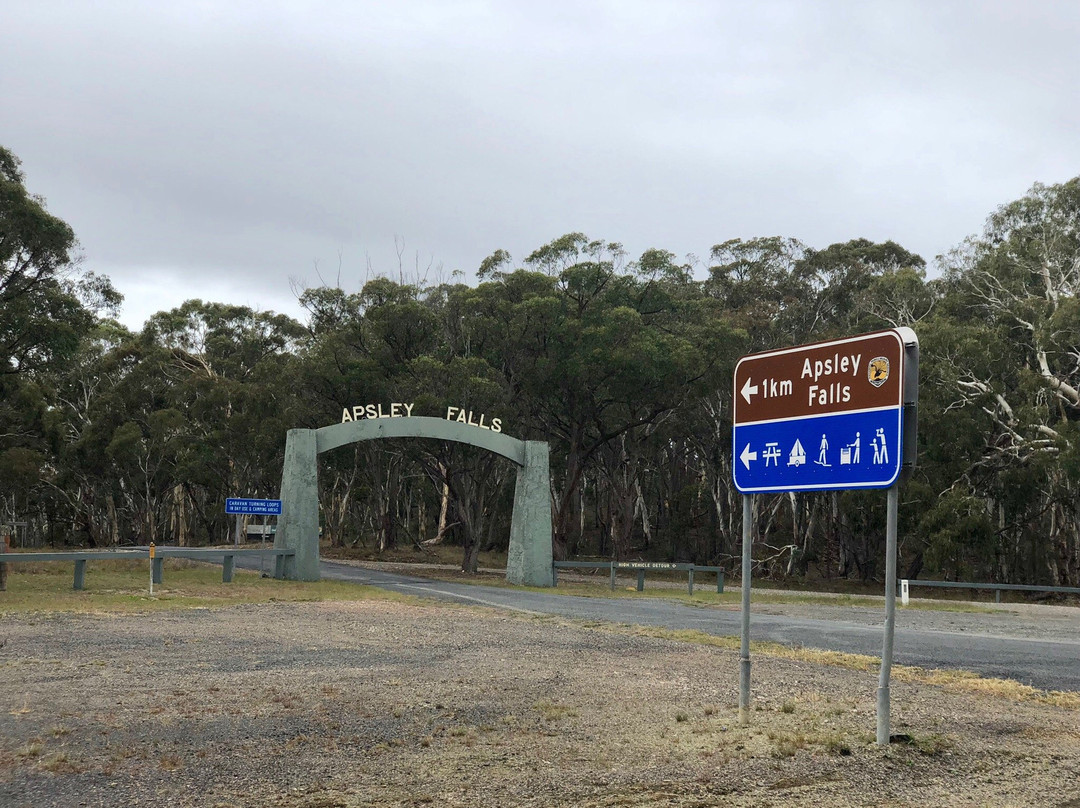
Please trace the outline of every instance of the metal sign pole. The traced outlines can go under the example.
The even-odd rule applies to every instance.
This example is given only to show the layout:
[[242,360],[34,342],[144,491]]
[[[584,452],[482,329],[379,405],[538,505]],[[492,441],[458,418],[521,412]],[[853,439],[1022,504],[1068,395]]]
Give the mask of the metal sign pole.
[[752,526],[753,516],[753,495],[743,495],[742,551],[742,579],[741,583],[742,607],[739,713],[739,721],[741,726],[748,726],[750,715],[749,705],[750,701],[750,611]]
[[898,485],[888,488],[887,512],[885,610],[886,617],[885,621],[881,667],[880,671],[877,704],[877,744],[888,745],[890,741],[890,691],[889,686],[893,653],[896,601],[897,525],[898,497]]

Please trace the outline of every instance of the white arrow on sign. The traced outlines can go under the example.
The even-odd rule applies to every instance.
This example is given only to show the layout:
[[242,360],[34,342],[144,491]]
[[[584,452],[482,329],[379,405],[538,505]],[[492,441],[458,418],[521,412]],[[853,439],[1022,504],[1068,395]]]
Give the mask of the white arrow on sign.
[[759,389],[757,385],[751,385],[751,379],[748,377],[741,391],[742,395],[748,404],[751,403],[750,396],[758,393]]
[[753,460],[757,460],[758,456],[757,451],[751,452],[749,448],[749,444],[748,442],[740,456],[740,459],[748,471],[750,467],[749,463]]

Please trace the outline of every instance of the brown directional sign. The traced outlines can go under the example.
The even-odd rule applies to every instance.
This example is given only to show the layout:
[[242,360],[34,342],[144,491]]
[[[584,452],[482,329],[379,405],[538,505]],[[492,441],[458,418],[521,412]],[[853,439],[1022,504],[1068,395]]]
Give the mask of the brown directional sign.
[[897,331],[884,331],[833,341],[811,344],[745,356],[738,363],[735,374],[734,424],[741,424],[829,414],[901,405],[903,401],[903,368],[904,344]]

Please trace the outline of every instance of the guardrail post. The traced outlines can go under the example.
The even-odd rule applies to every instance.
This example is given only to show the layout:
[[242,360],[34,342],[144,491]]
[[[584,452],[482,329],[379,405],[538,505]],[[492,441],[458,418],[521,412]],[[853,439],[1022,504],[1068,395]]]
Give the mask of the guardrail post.
[[275,561],[274,578],[280,580],[285,577],[285,556],[280,554],[275,556]]
[[717,571],[717,593],[721,595],[724,591],[724,575],[722,571]]
[[84,590],[85,586],[85,579],[86,559],[80,559],[75,561],[74,576],[73,589],[79,591]]
[[645,574],[645,570],[639,570],[637,578],[637,591],[642,592],[644,588]]
[[163,565],[164,557],[156,557],[151,560],[152,570],[152,579],[154,584],[162,585],[163,575]]
[[995,602],[999,604],[1001,603],[1001,590],[999,589],[995,591]]
[[617,563],[613,560],[611,563],[610,582],[610,586],[611,590],[615,590],[616,586],[616,573]]
[[553,561],[552,570],[552,586],[557,588],[558,584],[557,578],[558,571]]
[[691,564],[688,575],[688,592],[689,596],[693,597],[694,579],[694,568]]
[[223,557],[222,578],[223,583],[231,583],[233,579],[234,567],[234,555],[226,555]]

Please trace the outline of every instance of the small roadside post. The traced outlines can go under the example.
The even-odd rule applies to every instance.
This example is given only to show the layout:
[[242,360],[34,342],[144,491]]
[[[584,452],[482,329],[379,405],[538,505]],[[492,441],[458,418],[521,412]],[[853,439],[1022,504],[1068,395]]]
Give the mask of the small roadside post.
[[152,541],[149,545],[150,575],[150,584],[149,591],[150,597],[153,597],[154,575],[154,564],[156,556],[156,549],[155,545]]
[[749,724],[750,547],[752,543],[753,494],[860,489],[888,489],[886,544],[885,625],[877,701],[877,743],[889,744],[889,692],[895,619],[898,485],[915,467],[919,348],[917,335],[909,328],[895,329],[743,356],[735,368],[732,441],[734,485],[743,495],[743,602],[740,680],[740,724]]
[[[6,561],[0,563],[0,591],[6,591],[7,580],[8,576],[8,565]],[[11,553],[11,537],[5,526],[2,541],[0,544],[0,552],[7,553]]]

